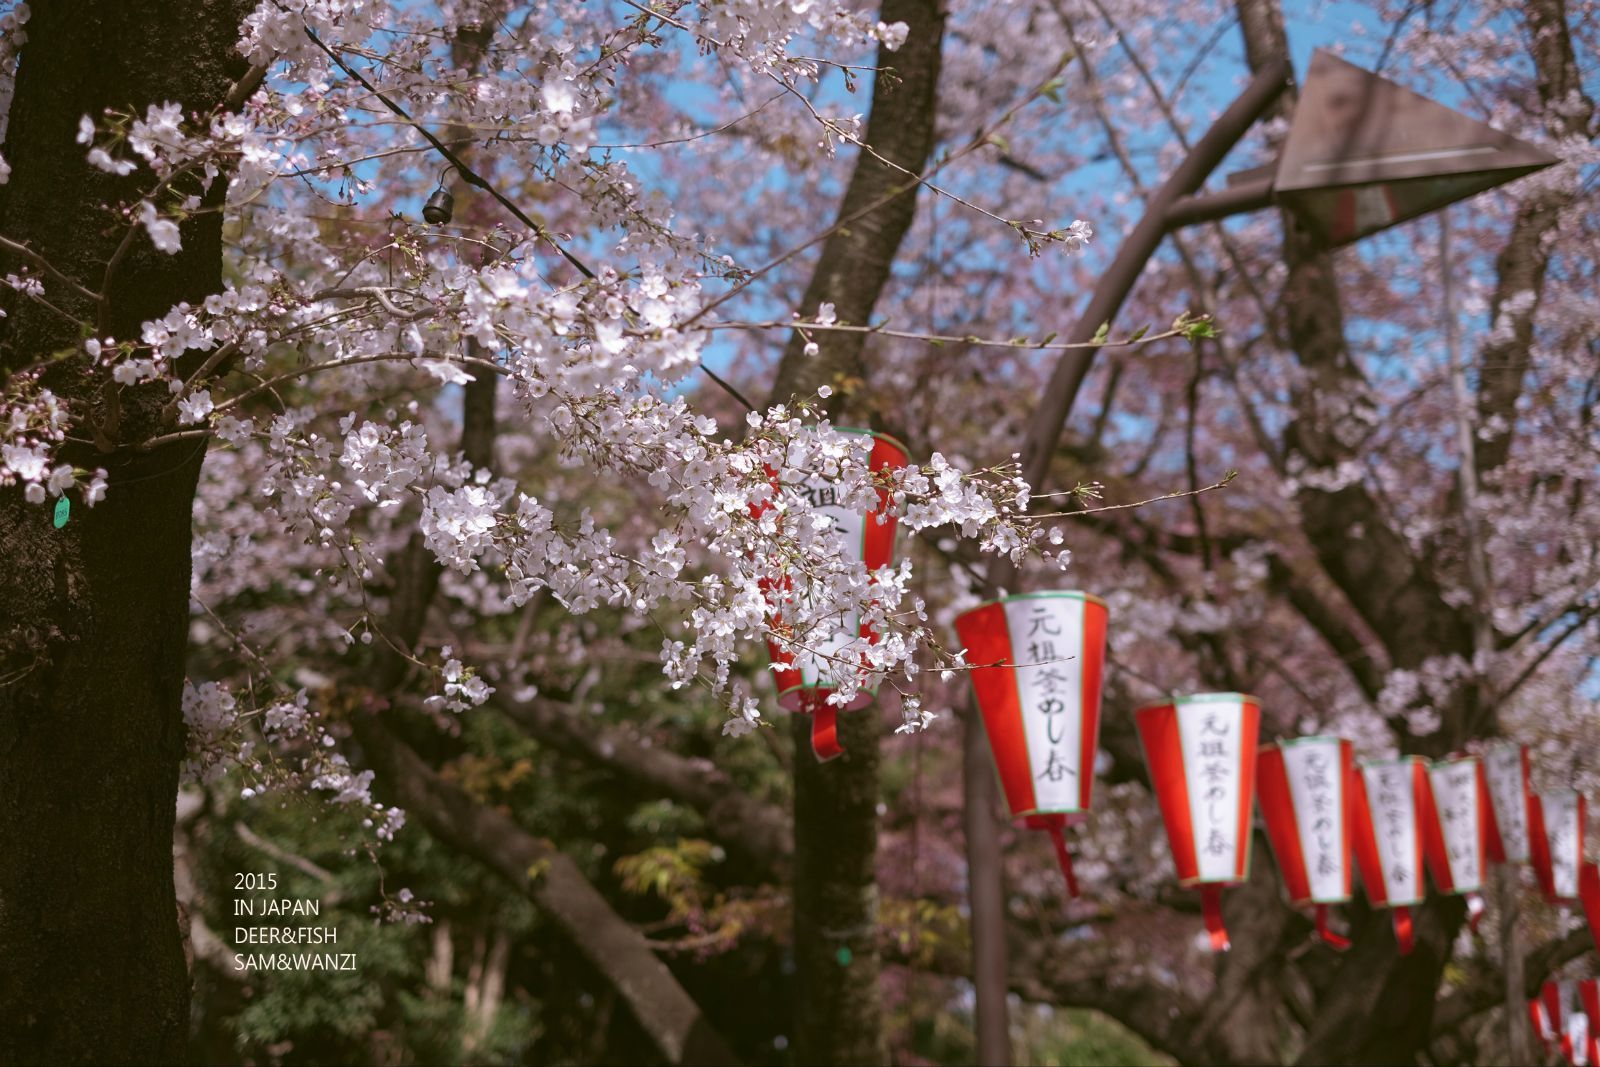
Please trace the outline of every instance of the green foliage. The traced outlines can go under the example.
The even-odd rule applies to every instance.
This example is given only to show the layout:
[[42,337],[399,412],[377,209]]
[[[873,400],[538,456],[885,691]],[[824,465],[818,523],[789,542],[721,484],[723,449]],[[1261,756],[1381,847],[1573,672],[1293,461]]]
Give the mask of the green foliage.
[[1099,1013],[1085,1010],[1071,1009],[1052,1012],[1051,1026],[1042,1033],[1032,1048],[1032,1062],[1041,1066],[1060,1067],[1149,1067],[1172,1062],[1155,1053],[1132,1033]]

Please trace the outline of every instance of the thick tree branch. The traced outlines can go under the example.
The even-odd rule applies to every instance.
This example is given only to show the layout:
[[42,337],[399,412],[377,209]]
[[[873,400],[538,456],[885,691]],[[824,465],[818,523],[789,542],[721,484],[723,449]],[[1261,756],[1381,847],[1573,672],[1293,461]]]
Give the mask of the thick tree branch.
[[[1485,476],[1501,467],[1510,453],[1516,430],[1516,405],[1522,394],[1530,361],[1535,319],[1542,299],[1550,255],[1549,241],[1577,190],[1572,188],[1542,188],[1520,205],[1511,234],[1496,260],[1496,283],[1489,310],[1491,329],[1479,357],[1478,421],[1485,430],[1476,440],[1477,468]],[[1558,137],[1587,137],[1596,106],[1586,90],[1574,53],[1564,0],[1525,0],[1524,13],[1549,133]]]
[[[828,236],[798,310],[803,319],[814,319],[821,303],[832,303],[841,324],[866,326],[915,212],[917,185],[905,186],[904,174],[921,174],[934,144],[934,115],[944,21],[941,5],[933,0],[890,0],[882,5],[881,17],[885,22],[905,21],[910,30],[899,52],[880,50],[873,102],[864,139],[876,152],[860,152],[838,214],[849,219],[871,204],[878,207]],[[826,409],[836,417],[850,396],[839,384],[864,377],[860,360],[866,334],[845,331],[819,338],[816,356],[804,356],[807,339],[797,331],[791,336],[777,370],[770,402],[785,403],[794,395],[808,395],[824,384],[837,388]]]
[[[1333,258],[1289,211],[1282,214],[1284,233],[1283,256],[1288,272],[1278,305],[1304,380],[1290,392],[1294,417],[1284,431],[1284,453],[1305,472],[1297,496],[1302,526],[1322,567],[1384,646],[1394,667],[1414,668],[1435,655],[1472,653],[1472,632],[1466,617],[1443,599],[1441,585],[1390,521],[1383,507],[1350,466],[1356,457],[1351,442],[1359,440],[1371,387],[1348,350]],[[1242,0],[1238,3],[1248,59],[1253,69],[1288,53],[1282,18],[1275,0]],[[1424,742],[1442,754],[1461,743],[1463,726],[1474,718],[1471,707],[1446,708],[1445,727]],[[1282,98],[1283,114],[1292,114],[1293,93]]]
[[[1450,1035],[1475,1016],[1504,1004],[1504,977],[1499,968],[1490,964],[1439,1002],[1435,1012],[1432,1033],[1434,1040]],[[1527,955],[1521,992],[1526,1000],[1536,996],[1545,980],[1562,965],[1593,949],[1595,945],[1593,936],[1586,926],[1545,943]]]
[[461,789],[443,779],[388,729],[379,716],[359,716],[353,721],[365,754],[400,804],[439,839],[489,867],[552,918],[623,999],[664,1058],[671,1064],[730,1064],[736,1060],[665,964],[654,955],[642,934],[619,917],[568,856],[524,831],[509,816],[478,804]]
[[555,749],[625,778],[632,787],[650,791],[688,805],[704,817],[716,838],[778,880],[787,880],[791,857],[791,826],[786,812],[739,789],[720,768],[710,761],[682,756],[662,748],[644,745],[624,727],[604,727],[579,717],[570,707],[538,697],[526,701],[498,700],[494,704],[529,735]]
[[[879,964],[876,870],[880,713],[871,708],[839,717],[839,737],[847,755],[823,765],[810,757],[808,718],[795,715],[794,864],[794,938],[797,980],[807,993],[796,1001],[794,1055],[799,1062],[876,1063],[884,1060]],[[879,15],[885,23],[904,22],[909,32],[898,52],[881,47],[865,141],[872,149],[860,151],[837,216],[843,222],[828,235],[799,308],[802,319],[815,319],[822,303],[831,304],[840,323],[865,326],[885,285],[915,211],[918,184],[903,186],[904,175],[922,174],[935,141],[935,115],[945,16],[941,0],[884,0]],[[863,424],[876,425],[870,401],[855,384],[865,380],[861,357],[865,332],[835,331],[817,335],[815,354],[807,355],[808,338],[794,332],[777,367],[770,403],[786,403],[795,395],[810,396],[825,384],[835,391],[823,404],[830,418],[847,410]]]

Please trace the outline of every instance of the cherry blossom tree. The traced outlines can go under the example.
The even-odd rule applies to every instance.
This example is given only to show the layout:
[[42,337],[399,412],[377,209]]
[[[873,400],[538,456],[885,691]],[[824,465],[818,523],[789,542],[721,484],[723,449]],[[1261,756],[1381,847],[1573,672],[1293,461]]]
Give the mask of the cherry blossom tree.
[[[835,5],[713,5],[703,10],[476,5],[425,11],[380,5],[205,7],[216,33],[181,36],[199,58],[174,82],[155,42],[164,26],[140,24],[144,81],[112,65],[65,98],[53,86],[128,29],[94,5],[37,16],[20,3],[6,13],[18,61],[7,141],[7,441],[4,448],[8,540],[21,546],[8,573],[8,835],[36,842],[8,863],[6,926],[20,1054],[176,1053],[186,999],[166,850],[182,743],[188,772],[205,780],[234,771],[244,800],[298,788],[362,812],[373,843],[390,840],[405,820],[341,748],[342,735],[401,780],[413,755],[377,718],[334,729],[292,676],[321,656],[372,648],[374,703],[431,678],[417,711],[441,726],[494,695],[483,665],[422,642],[421,624],[438,592],[458,592],[492,617],[547,599],[577,617],[608,605],[648,618],[670,607],[659,652],[667,685],[702,687],[730,706],[727,734],[750,731],[761,711],[731,677],[742,647],[770,638],[792,655],[815,658],[833,619],[857,613],[876,635],[838,648],[838,701],[912,672],[929,635],[906,567],[867,574],[796,489],[811,474],[832,479],[843,506],[870,508],[883,493],[909,531],[954,524],[987,551],[1021,556],[1044,541],[1009,465],[962,473],[942,458],[875,480],[856,439],[831,430],[827,384],[718,424],[685,395],[728,304],[819,237],[811,234],[764,266],[718,253],[710,235],[674,228],[669,201],[608,155],[600,135],[659,138],[667,131],[623,104],[668,82],[681,61],[801,103],[798,128],[829,156],[859,125],[808,98],[822,75],[851,65],[802,55],[801,42],[847,57],[878,41],[885,56],[905,43],[908,26]],[[608,967],[634,959],[635,1012],[671,1059],[692,1054],[695,1031],[681,991],[624,926],[607,935],[582,880],[544,877],[536,893]],[[659,513],[652,532],[501,472],[494,451],[499,405],[517,412],[542,463],[625,480]],[[182,683],[194,479],[213,436],[226,447],[237,490],[210,500],[193,590],[204,634],[232,649],[233,676]],[[291,566],[307,626],[279,645],[256,618],[226,618],[211,603],[260,586],[252,550]],[[158,977],[133,995],[117,993],[113,967],[86,985],[64,972],[110,941]],[[435,182],[473,190],[475,224],[430,204],[428,229],[392,213]],[[94,746],[107,698],[128,716],[92,760],[65,759],[73,744]],[[914,73],[932,92],[938,33],[919,38]],[[449,793],[423,796],[436,827],[452,818]],[[849,331],[824,304],[805,331]],[[406,895],[383,913],[414,919]],[[87,1005],[115,998],[118,1010],[100,1016]]]
[[[425,834],[480,865],[551,921],[669,1063],[759,1057],[730,1033],[744,1007],[694,997],[690,958],[749,939],[787,941],[796,965],[792,1050],[802,1062],[875,1062],[906,1045],[914,983],[963,975],[958,712],[966,684],[949,626],[1005,558],[1028,589],[1070,582],[1111,602],[1111,659],[1098,811],[1076,842],[1086,900],[1067,904],[1041,848],[1005,830],[1011,988],[1027,1002],[1100,1010],[1181,1062],[1465,1062],[1510,1056],[1526,990],[1590,944],[1506,874],[1476,934],[1449,897],[1419,911],[1417,951],[1401,958],[1380,914],[1348,909],[1355,947],[1338,957],[1282,899],[1266,847],[1226,906],[1235,949],[1220,960],[1199,948],[1193,904],[1175,891],[1128,711],[1143,700],[1197,687],[1258,692],[1273,736],[1318,730],[1351,736],[1363,755],[1448,753],[1502,733],[1535,743],[1547,781],[1592,789],[1596,590],[1595,33],[1593,4],[1498,0],[1452,9],[1380,4],[1342,29],[1351,57],[1559,154],[1564,165],[1351,250],[1330,253],[1279,212],[1185,233],[1159,255],[1111,332],[1041,486],[1020,483],[1014,454],[1080,302],[1147,194],[1248,73],[1285,54],[1310,15],[1263,0],[1188,7],[1078,0],[982,5],[727,2],[181,3],[151,14],[89,2],[5,7],[0,203],[4,644],[0,648],[0,989],[9,1058],[181,1057],[192,967],[222,971],[205,911],[169,862],[180,778],[220,821],[303,802],[345,828],[342,863],[382,870],[408,835]],[[664,920],[688,928],[675,944],[647,938],[596,866],[469,773],[493,757],[488,722],[510,724],[567,769],[691,811],[732,872],[715,906],[682,889]],[[881,711],[841,715],[846,758],[810,763],[804,718],[779,737],[763,643],[816,657],[836,619],[859,613],[879,637],[844,646],[841,699],[877,687]],[[868,575],[796,488],[819,474],[863,511],[887,493],[904,529],[904,563]],[[894,433],[918,462],[884,482],[835,422]],[[377,917],[424,930],[432,887],[380,880]],[[1229,164],[1268,162],[1292,112],[1292,95]],[[616,864],[622,884],[651,885],[648,849]],[[751,791],[756,762],[793,776],[791,790]]]

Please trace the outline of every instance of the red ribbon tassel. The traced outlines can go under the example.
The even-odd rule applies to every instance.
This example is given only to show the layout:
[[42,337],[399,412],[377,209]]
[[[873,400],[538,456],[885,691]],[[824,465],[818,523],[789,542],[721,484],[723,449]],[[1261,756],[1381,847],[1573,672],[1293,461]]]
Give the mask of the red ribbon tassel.
[[812,745],[815,756],[820,761],[829,761],[841,755],[843,751],[838,741],[837,730],[837,706],[827,702],[826,698],[811,700],[812,730]]
[[1204,884],[1200,888],[1202,915],[1214,952],[1224,952],[1230,950],[1230,943],[1221,911],[1221,900],[1222,886],[1218,884]]
[[1481,894],[1475,892],[1466,894],[1466,900],[1468,911],[1469,930],[1476,933],[1481,919],[1485,911],[1485,903]]
[[1401,955],[1409,955],[1414,947],[1413,923],[1409,907],[1403,906],[1393,908],[1393,923]]
[[1050,824],[1048,831],[1055,849],[1057,859],[1064,876],[1069,895],[1075,899],[1079,897],[1079,889],[1075,876],[1070,854],[1068,850],[1061,824]]
[[1315,916],[1316,930],[1320,939],[1334,949],[1340,951],[1347,950],[1351,945],[1351,940],[1335,932],[1329,925],[1329,907],[1323,903],[1315,906]]

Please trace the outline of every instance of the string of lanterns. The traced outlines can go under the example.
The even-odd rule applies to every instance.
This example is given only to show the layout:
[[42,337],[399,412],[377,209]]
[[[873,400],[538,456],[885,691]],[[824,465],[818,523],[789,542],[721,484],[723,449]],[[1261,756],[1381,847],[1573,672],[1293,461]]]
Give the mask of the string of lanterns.
[[[1284,739],[1257,746],[1260,702],[1245,694],[1186,695],[1133,712],[1180,885],[1197,887],[1213,948],[1229,947],[1220,909],[1221,890],[1249,878],[1252,806],[1259,805],[1265,830],[1293,906],[1314,908],[1317,936],[1339,950],[1349,945],[1329,924],[1329,908],[1352,900],[1352,856],[1371,906],[1389,910],[1402,955],[1414,948],[1411,911],[1427,898],[1426,872],[1436,892],[1464,896],[1474,929],[1484,910],[1483,889],[1490,862],[1531,863],[1546,900],[1559,905],[1584,904],[1593,930],[1600,930],[1600,869],[1582,860],[1587,800],[1573,790],[1531,792],[1528,746],[1503,742],[1490,745],[1483,755],[1459,755],[1430,763],[1416,755],[1356,761],[1350,741],[1327,735]],[[1069,687],[1044,693],[1026,679],[1051,666],[1041,652],[1084,658],[1075,678],[1103,676],[1103,624],[1096,642],[1020,649],[1000,632],[998,606],[1043,598],[1094,600],[1081,592],[1057,592],[1006,598],[965,613],[955,624],[974,666],[971,677],[1013,816],[1028,819],[1038,811],[1031,789],[1066,762],[1057,747],[1023,741],[1040,737],[1081,738],[1098,731],[1100,695]],[[1092,754],[1073,753],[1071,768],[1092,767]],[[1088,809],[1090,782],[1084,781],[1076,814]]]
[[[1197,889],[1212,949],[1230,948],[1221,910],[1222,890],[1249,878],[1254,808],[1258,809],[1292,906],[1313,909],[1317,937],[1340,951],[1351,943],[1330,927],[1330,908],[1351,901],[1356,869],[1370,905],[1390,911],[1400,953],[1414,949],[1411,910],[1426,900],[1428,877],[1438,893],[1464,896],[1473,928],[1484,911],[1483,890],[1490,863],[1530,864],[1546,901],[1563,907],[1582,903],[1591,932],[1600,940],[1600,867],[1583,861],[1587,800],[1574,790],[1532,791],[1529,747],[1505,741],[1431,763],[1419,756],[1356,760],[1350,740],[1329,736],[1286,738],[1258,746],[1261,711],[1258,699],[1238,692],[1182,695],[1135,710],[1135,722],[1180,885]],[[965,612],[954,621],[1006,802],[1015,823],[1049,834],[1070,896],[1079,892],[1064,831],[1088,818],[1098,746],[1109,612],[1101,598],[1078,590],[1048,590],[1001,597]],[[848,619],[820,650],[790,650],[768,641],[782,707],[813,717],[812,747],[819,761],[838,757],[836,713],[869,706],[876,694],[865,689],[843,708],[831,702],[847,642],[878,637],[856,619]],[[1600,980],[1547,982],[1528,1008],[1537,1034],[1575,1065],[1600,1064]],[[848,555],[872,571],[894,563],[895,522],[884,491],[868,516],[839,507],[830,481],[814,476],[793,489],[835,520]],[[871,472],[882,476],[909,463],[904,445],[874,430],[842,430],[872,436]],[[784,608],[805,594],[785,582],[766,589],[775,631],[781,633]]]

